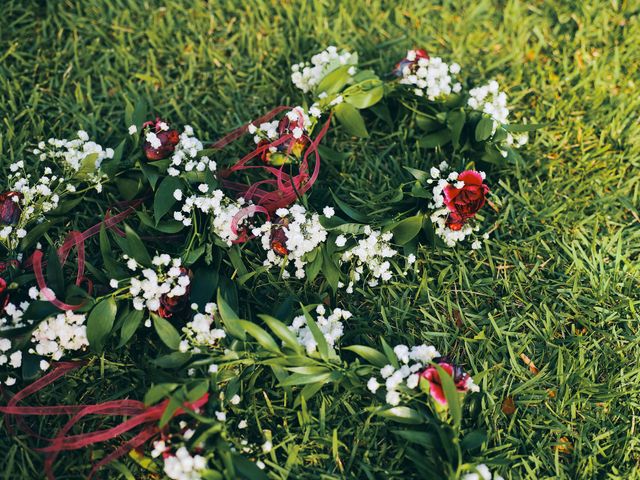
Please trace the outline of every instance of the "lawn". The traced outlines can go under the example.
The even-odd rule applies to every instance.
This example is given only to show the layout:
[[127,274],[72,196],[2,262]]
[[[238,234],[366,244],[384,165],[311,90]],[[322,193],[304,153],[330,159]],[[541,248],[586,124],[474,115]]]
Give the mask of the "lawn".
[[[507,92],[514,117],[543,125],[521,151],[524,160],[492,171],[495,209],[486,214],[496,229],[481,250],[419,248],[416,268],[403,278],[376,288],[360,287],[345,300],[355,317],[346,324],[346,342],[374,344],[381,335],[391,344],[432,344],[454,356],[476,378],[483,394],[474,398],[462,427],[486,432],[487,438],[473,453],[474,463],[485,463],[506,478],[640,478],[640,443],[635,426],[640,408],[640,107],[639,84],[640,4],[636,1],[399,1],[303,2],[170,0],[166,1],[105,0],[44,2],[12,0],[3,2],[0,35],[0,164],[5,177],[10,163],[23,158],[39,139],[60,138],[81,128],[111,147],[126,133],[125,110],[127,100],[144,98],[155,113],[178,124],[190,123],[203,139],[212,140],[279,105],[299,105],[301,95],[290,82],[290,67],[332,44],[359,52],[361,63],[383,75],[411,48],[418,47],[460,64],[468,79],[496,79]],[[410,448],[385,419],[369,415],[370,398],[338,388],[328,389],[301,407],[254,391],[251,415],[279,444],[266,468],[272,478],[429,478],[410,457]],[[325,143],[340,154],[326,160],[308,202],[319,208],[331,201],[330,191],[373,219],[381,216],[406,167],[425,168],[419,150],[407,144],[403,128],[372,129],[368,139],[352,138],[337,127]],[[142,399],[151,382],[137,350],[104,353],[83,370],[39,395],[41,404],[94,402],[127,397]],[[276,275],[259,275],[238,286],[240,309],[246,316],[274,311],[289,297],[309,303],[320,301],[315,285],[280,281]],[[0,479],[42,478],[42,459],[23,436],[10,436],[4,428],[0,437],[4,460]],[[57,479],[85,478],[88,466],[105,452],[97,449],[61,454],[56,463]],[[103,469],[101,478],[155,478],[126,457],[117,467]],[[80,219],[94,218],[97,206],[87,202],[59,225],[61,231]],[[47,437],[54,433],[53,421],[40,420],[39,431]]]

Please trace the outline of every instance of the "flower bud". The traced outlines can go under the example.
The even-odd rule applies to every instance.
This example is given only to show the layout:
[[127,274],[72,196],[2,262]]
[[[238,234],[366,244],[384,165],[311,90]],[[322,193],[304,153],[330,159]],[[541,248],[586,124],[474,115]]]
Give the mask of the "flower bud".
[[13,191],[8,191],[0,194],[0,223],[4,225],[14,225],[18,223],[22,212],[22,207],[19,202],[24,198],[22,193]]

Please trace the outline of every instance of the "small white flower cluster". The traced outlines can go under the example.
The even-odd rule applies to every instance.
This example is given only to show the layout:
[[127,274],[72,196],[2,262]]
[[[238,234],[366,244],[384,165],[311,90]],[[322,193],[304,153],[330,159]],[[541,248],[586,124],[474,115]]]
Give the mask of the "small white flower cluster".
[[474,467],[475,472],[469,473],[464,474],[461,478],[461,480],[504,480],[504,478],[496,472],[492,473],[489,469],[485,464],[480,464]]
[[32,334],[32,342],[35,346],[28,351],[55,360],[60,360],[65,353],[71,351],[75,351],[83,349],[89,345],[86,333],[86,315],[68,311],[52,317],[50,317],[39,324]]
[[[21,160],[10,165],[10,173],[8,177],[8,183],[11,191],[22,195],[15,195],[10,199],[19,205],[20,215],[15,225],[7,225],[0,228],[0,240],[10,247],[15,248],[19,240],[27,235],[26,225],[34,221],[44,221],[44,214],[58,207],[60,199],[59,191],[65,183],[65,178],[53,174],[51,167],[45,167],[43,174],[36,179],[24,171],[24,161]],[[69,183],[67,187],[74,187]]]
[[[498,81],[492,80],[486,85],[474,88],[469,91],[469,95],[468,104],[472,109],[480,111],[490,116],[499,124],[509,124],[508,120],[509,110],[507,106],[507,98],[506,93],[500,91]],[[498,126],[494,124],[494,130]]]
[[[300,139],[303,135],[307,135],[312,125],[310,118],[305,111],[303,107],[298,106],[285,113],[291,125],[290,132],[295,140]],[[258,125],[249,124],[248,128],[248,132],[253,135],[255,144],[259,144],[263,140],[270,142],[274,142],[280,137],[279,128],[280,120],[275,120],[268,122],[264,122]],[[277,147],[269,147],[272,153],[277,151]]]
[[[444,189],[451,184],[460,189],[464,187],[464,182],[458,179],[458,173],[450,170],[449,164],[443,161],[438,168],[432,166],[430,173],[431,178],[426,181],[430,184],[435,183],[433,190],[433,201],[427,206],[433,210],[430,218],[435,228],[435,234],[441,238],[448,247],[453,247],[458,243],[470,237],[474,237],[471,246],[472,250],[479,250],[482,246],[482,242],[477,233],[480,229],[480,225],[476,222],[467,222],[458,230],[454,230],[448,227],[447,223],[450,213],[448,209],[444,204]],[[484,233],[481,238],[487,240],[489,237],[489,233]],[[478,172],[484,180],[487,175],[483,172]]]
[[[12,347],[12,343],[10,339],[0,337],[0,367],[7,364],[14,369],[20,368],[22,364],[22,352],[18,350],[10,353]],[[3,382],[8,386],[14,385],[16,382],[16,377],[8,376]]]
[[420,58],[416,60],[416,50],[409,50],[406,59],[411,63],[405,66],[402,70],[402,77],[399,83],[414,86],[414,94],[421,97],[425,96],[431,101],[440,100],[447,97],[453,93],[457,93],[461,91],[462,87],[461,83],[457,81],[456,76],[460,71],[460,66],[456,63],[449,65],[439,57],[427,58]]
[[[434,359],[441,356],[439,352],[433,346],[425,344],[409,348],[405,345],[397,345],[393,350],[401,365],[397,370],[393,365],[389,364],[380,369],[380,375],[384,381],[383,383],[386,389],[386,396],[385,401],[390,405],[395,406],[400,403],[400,389],[405,387],[411,390],[417,389],[420,378],[420,371],[424,369]],[[368,389],[374,394],[382,385],[376,377],[371,377],[367,384]]]
[[[292,262],[296,270],[295,277],[301,279],[305,277],[305,272],[304,268],[307,263],[304,257],[327,239],[327,231],[320,223],[319,214],[308,212],[302,205],[296,204],[288,208],[280,208],[275,213],[279,219],[276,223],[266,222],[258,228],[253,229],[253,234],[261,239],[262,246],[267,253],[267,257],[264,261],[264,266],[285,266]],[[286,249],[286,256],[277,253],[274,249],[274,235],[280,232],[283,240],[280,247]],[[289,278],[290,274],[287,270],[283,270],[283,278]]]
[[[23,321],[23,316],[29,305],[29,302],[21,302],[18,307],[14,303],[9,303],[5,306],[0,319],[0,332],[24,327],[33,324],[34,320]],[[22,363],[22,352],[18,351],[10,352],[12,345],[11,339],[0,337],[0,366],[7,365],[15,369],[20,367]],[[9,386],[16,384],[16,378],[10,376],[5,379],[4,383]],[[43,359],[40,364],[42,370],[46,370],[50,364]]]
[[329,46],[327,49],[315,55],[311,58],[311,62],[304,62],[292,65],[292,70],[291,79],[295,86],[306,93],[314,89],[322,80],[327,74],[344,65],[352,65],[348,72],[351,77],[357,72],[358,57],[357,53],[351,53],[345,50],[340,51],[334,46]]
[[[378,285],[380,281],[389,281],[392,276],[391,265],[388,259],[394,257],[398,252],[391,247],[390,242],[394,235],[390,232],[383,233],[380,231],[374,230],[369,226],[365,226],[364,231],[366,237],[359,240],[355,246],[342,253],[341,262],[352,262],[354,265],[350,274],[350,282],[347,287],[347,293],[352,293],[354,283],[360,281],[363,276],[367,277],[369,286],[373,287]],[[346,238],[341,234],[336,240],[336,245],[340,247],[346,245]]]
[[[203,478],[202,473],[207,467],[207,460],[204,456],[190,454],[186,447],[182,446],[176,450],[175,455],[166,456],[164,459],[164,471],[168,478],[175,480],[199,480]],[[156,442],[154,445],[154,452],[161,449],[159,443],[165,444],[163,442]]]
[[[344,326],[341,320],[347,320],[353,315],[348,311],[336,308],[325,317],[326,311],[324,305],[319,305],[316,309],[317,316],[315,322],[329,345],[333,347],[342,336],[344,331]],[[312,333],[308,326],[307,321],[304,315],[300,315],[293,319],[292,324],[289,328],[297,337],[299,342],[306,350],[308,354],[314,353],[317,349],[317,343],[314,338]]]
[[25,323],[22,318],[30,303],[25,301],[20,303],[19,305],[9,302],[0,313],[0,331],[12,329],[21,328],[28,324],[32,324],[34,320],[29,320]]
[[[186,124],[183,131],[180,135],[178,143],[171,158],[171,163],[166,172],[171,176],[178,176],[182,171],[187,172],[193,171],[202,172],[209,170],[215,173],[217,166],[215,161],[206,156],[199,156],[199,152],[204,148],[202,143],[194,134],[193,128]],[[153,148],[158,148],[154,144],[150,142]],[[156,135],[152,131],[148,134]]]
[[[221,339],[225,338],[227,333],[222,329],[216,328],[212,328],[218,308],[215,303],[209,303],[205,305],[205,313],[196,313],[193,318],[182,330],[188,339],[182,341],[179,348],[181,352],[186,352],[190,350],[196,353],[200,353],[202,347],[215,347]],[[191,306],[197,308],[195,304]]]
[[[492,79],[488,84],[471,89],[469,92],[468,106],[490,116],[493,120],[493,130],[492,134],[494,134],[499,126],[508,124],[509,110],[507,104],[507,96],[505,92],[500,91],[498,82]],[[508,146],[518,148],[524,145],[528,142],[528,133],[524,132],[520,133],[507,132],[507,137],[504,143]],[[505,158],[509,152],[501,149],[501,153]]]
[[[186,226],[191,226],[193,221],[192,216],[194,211],[197,210],[212,217],[212,229],[218,236],[230,246],[239,237],[231,228],[234,217],[246,206],[245,200],[241,198],[234,200],[229,197],[221,190],[216,190],[206,195],[194,195],[184,198],[182,190],[176,190],[174,193],[174,198],[179,201],[183,201],[181,209],[174,212],[174,219],[181,222]],[[209,188],[207,184],[200,184],[198,190],[203,193],[207,193]],[[248,214],[246,218],[242,219],[239,223],[238,227],[248,220],[254,214]]]
[[180,297],[186,294],[190,283],[190,279],[181,268],[181,258],[172,259],[168,254],[153,256],[152,262],[156,269],[148,268],[143,268],[133,259],[125,256],[128,268],[133,271],[141,270],[142,278],[131,277],[129,292],[133,298],[133,307],[137,310],[147,309],[153,313],[160,308],[162,296],[173,297]]
[[42,161],[51,160],[59,164],[65,174],[79,175],[81,179],[93,185],[98,192],[102,191],[101,183],[103,175],[100,169],[103,160],[113,158],[114,150],[110,148],[105,148],[90,139],[86,131],[81,130],[77,132],[77,138],[72,140],[50,138],[46,142],[40,142],[33,152]]

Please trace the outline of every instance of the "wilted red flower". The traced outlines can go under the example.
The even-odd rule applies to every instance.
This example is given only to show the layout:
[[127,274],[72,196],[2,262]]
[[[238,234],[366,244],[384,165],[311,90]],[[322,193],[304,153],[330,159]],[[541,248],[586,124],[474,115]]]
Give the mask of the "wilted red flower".
[[[191,287],[191,282],[186,288],[185,294],[181,296],[173,296],[171,297],[166,294],[162,295],[160,299],[160,307],[156,313],[161,317],[167,319],[171,318],[175,314],[182,312],[189,304],[189,299]],[[180,267],[180,276],[188,276],[191,280],[192,274],[191,270],[185,267]]]
[[[466,392],[470,390],[477,390],[477,386],[473,382],[470,376],[460,367],[448,362],[444,359],[435,359],[435,363],[451,376],[458,392]],[[426,391],[425,381],[428,386],[429,394],[441,405],[446,406],[447,402],[441,382],[440,375],[435,366],[430,366],[423,370],[420,374],[421,383],[423,384],[422,388]]]
[[0,278],[0,314],[2,311],[3,313],[5,308],[9,302],[10,299],[6,281],[4,279]]
[[270,243],[272,250],[276,253],[281,256],[285,256],[290,253],[286,247],[287,237],[283,227],[279,227],[271,233],[271,238]]
[[399,77],[403,76],[403,72],[406,67],[412,67],[417,64],[420,59],[428,59],[430,58],[426,50],[422,49],[415,49],[409,51],[406,57],[396,64],[396,66],[393,71],[394,75]]
[[[143,145],[144,153],[148,160],[152,161],[164,159],[170,156],[174,151],[176,146],[179,142],[179,131],[169,128],[168,124],[159,118],[154,121],[148,121],[143,124],[143,130],[145,131],[145,141]],[[155,137],[150,141],[146,135],[148,133],[153,133]]]
[[490,190],[488,186],[483,183],[483,178],[480,173],[472,170],[468,170],[458,174],[458,181],[464,182],[463,188],[457,188],[453,185],[448,185],[443,189],[444,198],[444,202],[450,213],[447,225],[451,230],[460,230],[467,220],[473,218],[476,214],[484,205],[486,200],[486,196]]
[[12,191],[8,191],[0,194],[0,223],[7,225],[14,225],[18,223],[22,212],[22,207],[19,202],[23,199],[23,194],[20,192]]

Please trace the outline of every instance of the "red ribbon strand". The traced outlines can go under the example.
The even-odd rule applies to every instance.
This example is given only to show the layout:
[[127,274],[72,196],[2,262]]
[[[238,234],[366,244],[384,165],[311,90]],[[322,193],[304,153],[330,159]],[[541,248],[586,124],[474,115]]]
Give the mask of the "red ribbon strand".
[[[48,480],[55,480],[53,469],[54,461],[61,452],[69,450],[77,450],[87,446],[117,438],[141,426],[143,429],[104,458],[95,464],[88,477],[90,479],[99,468],[124,455],[131,450],[144,444],[161,431],[158,423],[169,403],[168,399],[156,405],[148,407],[142,402],[128,399],[109,401],[92,405],[65,405],[34,407],[16,405],[21,401],[44,388],[70,372],[84,365],[84,362],[58,362],[49,373],[13,396],[5,407],[0,407],[0,413],[4,414],[9,432],[13,433],[12,421],[14,416],[44,416],[73,415],[63,427],[59,430],[54,438],[45,438],[38,435],[25,425],[20,417],[16,422],[18,428],[30,436],[49,442],[47,446],[35,449],[45,454],[45,472]],[[84,418],[91,415],[106,416],[126,416],[131,418],[112,428],[68,436],[69,431]],[[186,410],[197,410],[208,402],[208,393],[194,402],[188,402],[174,412],[173,417],[184,414]]]

